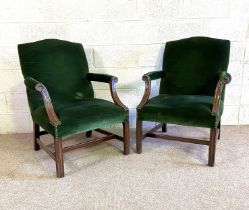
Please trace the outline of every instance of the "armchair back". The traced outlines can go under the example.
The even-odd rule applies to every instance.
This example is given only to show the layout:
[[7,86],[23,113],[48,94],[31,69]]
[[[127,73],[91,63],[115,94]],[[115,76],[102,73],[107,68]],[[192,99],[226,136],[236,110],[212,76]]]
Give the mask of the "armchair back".
[[[18,45],[18,50],[21,67],[24,78],[31,77],[45,85],[50,95],[51,100],[54,102],[69,101],[67,102],[78,100],[85,98],[93,98],[93,90],[91,82],[87,80],[86,75],[89,71],[86,57],[82,44],[54,39],[45,39],[37,42],[21,44]],[[43,105],[42,97],[39,93],[33,90],[27,89],[28,100],[31,111],[40,106]]]
[[[165,71],[164,77],[162,78],[160,86],[160,94],[170,94],[193,95],[199,95],[214,96],[216,86],[221,74],[227,72],[229,60],[230,46],[230,41],[205,37],[192,37],[175,41],[167,42],[164,53],[163,62],[163,71]],[[222,96],[224,98],[224,91]]]

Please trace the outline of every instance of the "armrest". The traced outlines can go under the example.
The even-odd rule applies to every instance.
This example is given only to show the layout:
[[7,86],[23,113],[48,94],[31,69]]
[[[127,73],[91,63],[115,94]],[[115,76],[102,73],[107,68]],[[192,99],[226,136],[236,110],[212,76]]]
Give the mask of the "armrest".
[[212,113],[210,114],[215,115],[217,115],[219,107],[222,94],[223,90],[225,86],[225,85],[230,83],[232,78],[230,74],[226,72],[222,72],[220,75],[219,81],[218,82],[216,86],[214,98],[213,102]]
[[100,82],[109,83],[110,90],[112,98],[115,104],[121,107],[126,110],[128,110],[128,107],[127,107],[122,103],[117,94],[116,87],[116,83],[118,82],[118,78],[114,76],[106,74],[88,73],[87,75],[87,79],[91,81],[95,81]]
[[127,107],[122,103],[117,94],[116,87],[116,83],[118,82],[118,78],[116,77],[112,77],[111,81],[109,83],[110,90],[112,98],[115,104],[121,107],[125,110],[127,111],[129,110],[128,107]]
[[95,81],[99,82],[110,83],[112,79],[114,76],[106,74],[92,73],[88,73],[87,75],[87,79],[91,81]]
[[36,91],[36,87],[38,84],[42,84],[36,80],[35,79],[31,77],[27,77],[24,81],[26,87],[29,89]]
[[27,77],[24,82],[27,88],[32,90],[40,92],[42,96],[49,120],[52,125],[56,127],[61,124],[61,123],[56,114],[53,107],[49,94],[45,86],[44,85],[33,78],[31,77]]
[[151,80],[154,80],[159,79],[163,77],[165,72],[163,71],[151,71],[153,72],[149,72],[143,75],[142,79],[145,81],[145,77],[147,77]]
[[224,81],[226,85],[227,84],[231,82],[232,78],[232,77],[229,73],[225,72],[222,72],[220,75],[219,80],[226,80]]
[[159,79],[163,77],[165,73],[164,71],[151,71],[153,72],[149,72],[143,75],[142,80],[145,81],[145,91],[142,99],[140,103],[137,107],[137,109],[139,109],[143,107],[143,106],[148,100],[150,96],[151,92],[151,80],[154,80]]

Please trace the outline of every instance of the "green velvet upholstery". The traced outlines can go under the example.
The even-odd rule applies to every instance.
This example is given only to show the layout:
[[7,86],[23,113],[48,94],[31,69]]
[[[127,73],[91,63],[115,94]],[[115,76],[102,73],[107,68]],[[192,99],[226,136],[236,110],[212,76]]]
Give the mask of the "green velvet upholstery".
[[[81,44],[64,41],[53,39],[49,39],[45,40],[39,41],[33,43],[19,44],[18,49],[21,67],[24,78],[31,77],[45,85],[50,94],[51,99],[53,102],[60,101],[77,101],[86,98],[93,98],[93,89],[91,83],[87,80],[86,75],[88,72],[88,65],[84,51],[84,50]],[[28,98],[30,107],[32,111],[43,104],[42,98],[41,98],[39,93],[27,90]]]
[[25,84],[28,89],[36,91],[34,90],[36,90],[36,86],[41,83],[39,82],[33,78],[31,77],[26,77],[24,81]]
[[151,71],[153,72],[149,72],[143,75],[150,78],[150,80],[154,80],[163,78],[165,72],[163,71]]
[[99,82],[110,83],[110,81],[113,79],[111,78],[115,78],[111,75],[105,74],[92,73],[88,73],[87,75],[87,79],[90,81],[95,81]]
[[[61,138],[69,137],[69,136],[90,130],[111,125],[111,124],[124,122],[128,120],[128,115],[126,111],[122,108],[117,106],[111,102],[102,99],[92,98],[87,99],[83,99],[78,101],[70,102],[59,102],[53,103],[57,115],[61,122],[57,129],[57,136]],[[55,137],[56,133],[55,128],[50,124],[49,120],[46,116],[46,110],[44,106],[36,108],[32,113],[32,117],[35,122],[45,129],[51,134]]]
[[171,94],[194,95],[206,95],[213,96],[216,85],[219,79],[220,74],[227,71],[229,60],[230,45],[230,41],[226,40],[215,39],[206,37],[193,37],[189,38],[175,41],[167,42],[165,48],[163,63],[163,69],[166,73],[164,78],[161,81],[160,90],[160,94]]
[[222,79],[226,77],[227,79],[228,77],[229,82],[230,80],[231,82],[232,78],[230,74],[226,72],[222,72],[219,77],[219,79]]
[[152,98],[141,108],[137,110],[139,120],[148,121],[163,122],[175,124],[214,128],[218,126],[223,111],[224,97],[224,90],[222,94],[222,98],[217,116],[211,116],[213,102],[216,86],[220,78],[227,75],[230,79],[232,77],[227,72],[229,60],[230,46],[230,41],[205,37],[193,37],[189,38],[166,43],[163,61],[163,69],[161,74],[153,72],[145,74],[153,80],[161,78],[159,96]]
[[[96,74],[89,73],[88,64],[82,44],[54,39],[46,39],[40,41],[18,45],[18,50],[22,72],[25,79],[25,83],[27,90],[28,100],[33,121],[53,135],[63,138],[85,131],[109,125],[115,123],[119,123],[127,121],[129,113],[122,108],[108,101],[100,99],[95,99],[91,81],[109,82],[113,76]],[[35,90],[36,85],[41,83],[47,88],[55,111],[59,119],[62,123],[56,128],[51,125],[49,121],[41,94]]]
[[213,97],[209,96],[191,95],[174,95],[160,94],[160,95],[152,98],[144,105],[142,109],[138,111],[138,119],[145,121],[153,121],[157,122],[166,123],[165,122],[174,124],[194,126],[205,127],[210,128],[217,127],[221,116],[223,111],[223,102],[221,102],[220,108],[217,116],[211,115],[213,101]]

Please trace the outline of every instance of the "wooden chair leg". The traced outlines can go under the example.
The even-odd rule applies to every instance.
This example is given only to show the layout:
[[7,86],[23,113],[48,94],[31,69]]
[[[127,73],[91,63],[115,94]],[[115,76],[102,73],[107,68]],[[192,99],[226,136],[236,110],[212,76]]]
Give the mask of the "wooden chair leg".
[[63,150],[62,144],[62,140],[59,138],[55,138],[54,141],[55,151],[55,155],[56,169],[57,177],[60,178],[64,177],[64,168],[63,153],[62,148]]
[[136,126],[136,151],[139,155],[142,151],[142,121],[138,120],[137,119]]
[[40,132],[39,125],[35,123],[33,123],[33,142],[34,150],[36,151],[40,150],[40,147],[38,143],[37,144],[37,139],[41,138],[40,137],[39,132]]
[[210,166],[214,166],[215,160],[216,145],[217,135],[217,130],[219,129],[215,128],[211,128],[210,131],[210,137],[209,148],[209,152],[208,165]]
[[92,134],[92,130],[90,130],[86,132],[86,137],[91,137]]
[[218,128],[218,139],[220,139],[221,127],[221,123],[219,121]]
[[127,155],[130,153],[130,134],[129,127],[129,123],[128,121],[126,122],[121,123],[123,124],[123,130],[124,146],[124,154]]
[[162,132],[167,132],[167,125],[168,124],[164,123],[162,125]]

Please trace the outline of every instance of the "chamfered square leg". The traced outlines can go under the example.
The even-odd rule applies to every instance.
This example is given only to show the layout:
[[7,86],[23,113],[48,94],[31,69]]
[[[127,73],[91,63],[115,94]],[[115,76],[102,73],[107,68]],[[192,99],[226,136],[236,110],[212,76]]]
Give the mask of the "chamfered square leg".
[[56,169],[56,173],[58,178],[60,178],[64,177],[64,168],[63,153],[62,148],[63,150],[62,144],[62,140],[59,138],[55,138],[54,141],[55,151],[55,155]]
[[130,134],[129,127],[129,123],[128,121],[126,122],[121,123],[123,124],[123,130],[124,146],[124,154],[127,155],[130,153]]
[[168,124],[164,123],[162,125],[162,132],[167,132],[167,125]]
[[40,132],[39,125],[35,123],[33,123],[33,142],[34,150],[36,151],[40,150],[40,147],[38,143],[37,144],[37,139],[41,138],[40,137],[39,132]]
[[216,145],[217,137],[217,130],[219,129],[215,128],[211,128],[210,131],[210,137],[209,148],[209,152],[208,165],[210,166],[214,166],[215,160]]
[[136,126],[136,151],[139,155],[142,151],[142,121],[138,120],[137,119]]

